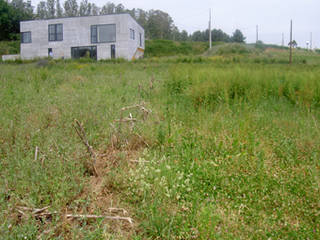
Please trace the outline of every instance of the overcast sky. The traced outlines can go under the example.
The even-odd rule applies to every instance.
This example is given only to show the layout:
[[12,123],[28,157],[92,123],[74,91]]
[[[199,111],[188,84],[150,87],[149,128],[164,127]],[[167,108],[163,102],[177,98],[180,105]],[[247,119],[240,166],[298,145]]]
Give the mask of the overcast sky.
[[[213,27],[221,29],[230,34],[237,28],[241,30],[247,38],[247,42],[255,42],[256,36],[256,25],[259,25],[259,39],[266,43],[281,44],[282,40],[282,32],[285,36],[285,43],[289,43],[289,37],[290,19],[293,19],[294,38],[300,47],[306,47],[306,41],[310,40],[310,33],[313,32],[313,47],[320,47],[320,0],[222,0],[159,0],[155,1],[149,0],[109,0],[116,4],[122,3],[127,8],[141,8],[145,10],[158,9],[169,13],[180,30],[184,29],[191,33],[197,30],[204,30],[208,28],[209,8],[211,8],[213,13]],[[106,0],[89,0],[89,2],[93,2],[100,6],[106,3]],[[40,0],[32,0],[33,5],[37,5]]]

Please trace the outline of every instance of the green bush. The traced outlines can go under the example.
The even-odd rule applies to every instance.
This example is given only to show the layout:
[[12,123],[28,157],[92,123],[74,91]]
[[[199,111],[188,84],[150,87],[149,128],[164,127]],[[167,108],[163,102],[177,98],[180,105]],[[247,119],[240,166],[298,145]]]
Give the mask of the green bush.
[[0,56],[10,54],[19,54],[20,52],[20,41],[3,41],[1,42],[0,43]]
[[207,43],[199,42],[177,42],[169,40],[147,40],[146,42],[145,55],[147,57],[161,57],[165,56],[186,55],[192,55],[201,54],[206,51],[208,47]]

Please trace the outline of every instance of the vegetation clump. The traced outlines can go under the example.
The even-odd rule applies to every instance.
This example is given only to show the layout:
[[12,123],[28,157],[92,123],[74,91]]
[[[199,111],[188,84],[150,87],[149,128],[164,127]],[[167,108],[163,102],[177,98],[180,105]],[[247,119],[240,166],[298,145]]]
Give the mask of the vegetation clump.
[[[317,227],[320,223],[317,214],[318,209],[320,140],[319,129],[320,114],[319,55],[297,51],[296,54],[309,54],[295,57],[308,60],[303,64],[296,60],[291,66],[277,63],[282,52],[269,50],[263,54],[271,54],[276,61],[253,62],[249,53],[243,55],[187,56],[145,59],[133,62],[50,60],[41,67],[23,61],[19,64],[1,63],[0,115],[0,176],[0,232],[3,239],[37,238],[58,239],[64,238],[91,239],[113,238],[118,239],[233,239],[300,238],[318,239],[320,235]],[[81,128],[82,142],[73,127],[76,118]]]

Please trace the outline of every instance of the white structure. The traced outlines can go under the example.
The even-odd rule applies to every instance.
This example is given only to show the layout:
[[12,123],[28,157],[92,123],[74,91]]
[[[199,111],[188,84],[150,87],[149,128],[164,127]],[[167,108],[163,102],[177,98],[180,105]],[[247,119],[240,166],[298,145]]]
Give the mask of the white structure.
[[74,17],[40,20],[24,21],[20,23],[21,35],[21,59],[28,59],[48,57],[52,57],[56,59],[61,58],[71,58],[90,57],[97,60],[115,58],[123,58],[129,60],[143,57],[145,46],[145,40],[144,29],[127,13],[115,14],[95,16]]

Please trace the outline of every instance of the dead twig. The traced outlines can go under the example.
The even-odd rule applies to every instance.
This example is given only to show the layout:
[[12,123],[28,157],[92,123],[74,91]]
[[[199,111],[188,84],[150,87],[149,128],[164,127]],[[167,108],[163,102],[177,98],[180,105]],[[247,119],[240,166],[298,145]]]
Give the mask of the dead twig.
[[[31,216],[36,217],[34,218],[45,217],[51,217],[55,214],[59,214],[58,213],[57,211],[51,212],[48,211],[49,206],[39,209],[34,209],[26,207],[19,207],[18,205],[17,210],[22,216],[27,217],[29,216],[24,212],[21,210],[29,211]],[[66,215],[62,215],[66,218],[73,218],[92,219],[97,219],[101,218],[111,220],[121,220],[129,222],[130,224],[134,224],[132,218],[128,217],[115,216],[97,215],[93,215],[73,214],[64,214]],[[109,208],[110,213],[111,212],[117,212],[122,211],[123,214],[127,214],[126,210],[122,208]]]
[[125,215],[129,213],[124,209],[122,208],[109,208],[109,211],[112,213],[117,212],[121,212]]
[[85,146],[86,146],[87,150],[91,157],[93,161],[92,162],[92,166],[95,176],[98,176],[98,172],[95,166],[96,164],[97,155],[96,154],[93,149],[93,148],[89,143],[87,139],[86,134],[82,125],[76,118],[74,121],[74,122],[73,126],[77,134]]
[[35,215],[39,214],[45,211],[50,207],[48,206],[40,209],[37,209],[33,210],[32,214]]
[[122,118],[124,119],[118,119],[114,121],[116,122],[134,122],[139,121],[135,118]]
[[66,214],[65,217],[68,218],[78,218],[93,219],[97,219],[101,218],[113,220],[122,220],[127,221],[131,224],[133,224],[133,222],[132,218],[128,217],[113,216],[95,215],[78,215],[70,214]]
[[136,133],[134,133],[135,135],[139,137],[144,144],[149,148],[150,146],[149,145],[143,138],[140,134]]
[[38,151],[39,149],[37,145],[35,149],[35,154],[34,161],[37,161],[38,157]]

